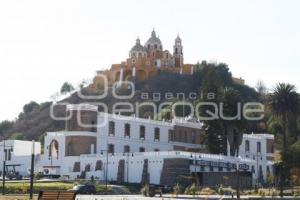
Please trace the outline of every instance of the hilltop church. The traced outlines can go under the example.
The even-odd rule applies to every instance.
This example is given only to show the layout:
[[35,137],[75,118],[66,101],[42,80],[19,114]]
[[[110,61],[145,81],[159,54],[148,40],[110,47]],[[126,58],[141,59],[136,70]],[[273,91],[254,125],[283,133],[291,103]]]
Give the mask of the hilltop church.
[[[182,41],[178,34],[173,45],[173,50],[172,54],[169,50],[163,49],[163,45],[161,41],[154,30],[153,30],[150,37],[143,46],[139,38],[136,39],[136,42],[129,52],[129,58],[122,62],[117,64],[113,64],[109,70],[102,71],[98,71],[97,74],[105,75],[107,77],[109,84],[119,81],[126,81],[135,79],[140,81],[145,80],[150,77],[156,75],[158,71],[166,71],[183,74],[193,74],[195,65],[191,64],[184,64],[184,59]],[[98,84],[101,84],[103,80],[96,76],[94,80],[93,86],[97,89]]]
[[[193,74],[196,68],[196,64],[188,64],[184,63],[184,58],[182,40],[178,34],[176,38],[175,37],[172,54],[169,50],[163,49],[163,45],[160,39],[156,34],[155,30],[153,30],[150,37],[143,46],[139,38],[137,38],[134,46],[130,49],[128,58],[120,63],[116,64],[112,64],[111,68],[108,70],[103,70],[97,71],[97,76],[95,77],[91,86],[92,88],[97,89],[102,88],[103,84],[104,84],[102,75],[106,77],[109,85],[111,85],[116,82],[129,81],[135,80],[142,81],[147,79],[152,76],[154,76],[160,71],[164,71],[181,74]],[[244,84],[244,80],[240,78],[233,77],[233,81],[237,83],[242,85]]]

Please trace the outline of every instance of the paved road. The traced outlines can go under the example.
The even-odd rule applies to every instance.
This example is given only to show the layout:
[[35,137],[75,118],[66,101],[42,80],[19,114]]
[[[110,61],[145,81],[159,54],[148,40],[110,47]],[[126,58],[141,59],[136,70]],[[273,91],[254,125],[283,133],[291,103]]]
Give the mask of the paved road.
[[[140,195],[106,195],[108,196],[102,195],[77,195],[75,200],[145,200],[149,199],[154,200],[186,200],[190,199],[209,200],[230,200],[232,199],[230,195],[223,196],[219,195],[202,195],[194,197],[190,195],[179,195],[177,198],[173,195],[163,195],[163,197],[156,196],[156,197],[149,198],[151,197],[144,197]],[[253,199],[263,199],[262,197],[258,196],[241,196],[241,199],[245,199],[245,200],[250,198]],[[284,199],[293,200],[300,200],[300,198],[289,197],[285,197]],[[265,199],[280,199],[280,197],[268,197]]]
[[176,199],[176,196],[174,195],[163,195],[163,197],[156,196],[151,198],[152,197],[145,197],[141,195],[106,195],[108,196],[102,195],[78,195],[77,197],[76,195],[76,200],[141,200],[145,199],[158,200],[170,200],[174,199],[179,200],[198,199],[201,199],[206,200],[204,199],[217,200],[222,199],[225,197],[223,196],[217,195],[207,196],[203,195],[194,197],[190,195],[179,195]]

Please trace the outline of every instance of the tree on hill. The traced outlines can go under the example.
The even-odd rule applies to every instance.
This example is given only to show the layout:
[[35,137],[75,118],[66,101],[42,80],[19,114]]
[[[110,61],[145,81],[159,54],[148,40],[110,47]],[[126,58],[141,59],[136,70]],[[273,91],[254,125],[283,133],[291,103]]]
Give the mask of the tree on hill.
[[287,165],[287,171],[289,174],[290,179],[294,186],[295,185],[300,185],[300,140],[289,147],[287,151],[287,159],[286,157]]
[[9,139],[14,140],[25,140],[26,138],[24,134],[22,133],[14,133],[10,135]]
[[65,82],[62,86],[60,90],[61,95],[62,94],[66,94],[71,92],[75,90],[71,83],[67,82]]
[[0,134],[1,136],[5,136],[12,128],[14,123],[10,121],[6,120],[5,120],[1,122],[0,123]]
[[34,101],[32,101],[29,103],[24,105],[23,108],[23,112],[24,114],[31,113],[31,112],[39,107],[39,104]]

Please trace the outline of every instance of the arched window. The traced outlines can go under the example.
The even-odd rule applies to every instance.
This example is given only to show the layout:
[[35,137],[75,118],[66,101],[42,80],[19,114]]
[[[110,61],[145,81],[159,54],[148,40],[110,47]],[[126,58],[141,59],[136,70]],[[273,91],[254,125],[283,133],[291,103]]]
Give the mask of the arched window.
[[154,48],[157,49],[157,44],[156,45],[155,43]]
[[91,165],[89,164],[88,163],[85,167],[85,172],[89,172],[91,169]]
[[97,160],[95,168],[95,171],[99,171],[97,170],[101,171],[103,167],[103,162],[101,160]]

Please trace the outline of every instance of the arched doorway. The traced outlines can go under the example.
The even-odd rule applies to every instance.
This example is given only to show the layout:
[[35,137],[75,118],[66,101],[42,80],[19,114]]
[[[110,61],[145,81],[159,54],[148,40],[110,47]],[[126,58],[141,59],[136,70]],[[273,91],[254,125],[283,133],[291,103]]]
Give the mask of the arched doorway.
[[49,158],[54,158],[58,159],[59,151],[59,145],[58,141],[54,139],[54,140],[51,141],[49,147]]

